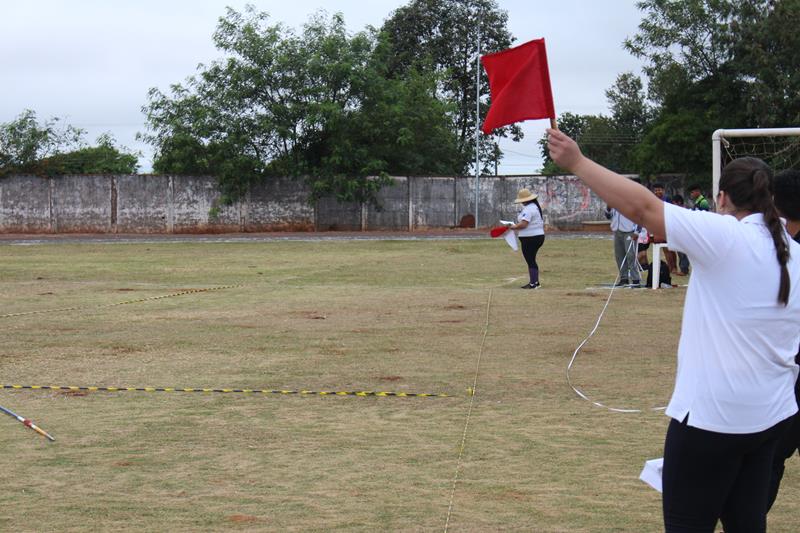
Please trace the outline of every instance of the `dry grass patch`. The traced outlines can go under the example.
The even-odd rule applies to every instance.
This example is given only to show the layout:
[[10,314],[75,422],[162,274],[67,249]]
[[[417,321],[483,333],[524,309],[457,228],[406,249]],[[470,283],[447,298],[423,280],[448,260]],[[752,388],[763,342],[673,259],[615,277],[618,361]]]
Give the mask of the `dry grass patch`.
[[[593,325],[608,293],[584,288],[613,280],[611,241],[548,239],[541,253],[543,290],[519,291],[525,269],[521,257],[489,239],[456,241],[318,242],[6,246],[0,292],[5,313],[80,306],[80,310],[0,318],[0,370],[6,383],[35,384],[315,390],[380,390],[450,394],[450,398],[398,398],[121,392],[3,391],[1,404],[32,418],[59,439],[51,445],[5,416],[0,467],[6,473],[0,513],[0,529],[26,531],[65,530],[436,531],[444,528],[476,367],[477,389],[450,522],[452,531],[658,531],[661,527],[659,496],[636,479],[644,459],[660,456],[667,419],[660,413],[621,415],[599,409],[578,398],[566,384],[566,363]],[[578,355],[571,379],[592,398],[615,406],[647,408],[665,403],[671,391],[684,291],[617,291],[598,332]],[[771,531],[792,531],[796,523],[791,502],[800,497],[800,476],[793,460],[770,524]],[[123,301],[235,284],[243,287],[112,306]]]

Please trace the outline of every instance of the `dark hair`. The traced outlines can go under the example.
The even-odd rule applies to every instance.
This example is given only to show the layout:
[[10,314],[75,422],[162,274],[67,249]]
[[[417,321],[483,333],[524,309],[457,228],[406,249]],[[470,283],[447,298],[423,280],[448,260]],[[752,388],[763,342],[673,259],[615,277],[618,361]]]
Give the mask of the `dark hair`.
[[665,185],[662,183],[657,182],[652,185],[652,187],[653,189],[658,188],[665,189]]
[[539,203],[538,198],[537,198],[523,204],[526,205],[530,203],[534,203],[537,207],[539,211],[540,217],[542,218],[542,222],[544,220],[543,216],[542,209]]
[[671,197],[673,203],[677,205],[682,205],[684,204],[684,200],[683,196],[679,194],[676,194]]
[[698,185],[694,185],[689,188],[690,193],[692,191],[698,190],[696,191],[701,191],[701,187]]
[[772,187],[772,172],[769,166],[762,160],[751,157],[744,157],[733,160],[723,168],[719,183],[719,191],[725,191],[735,206],[746,211],[762,213],[775,245],[777,259],[781,269],[781,275],[778,301],[787,306],[790,289],[790,280],[787,265],[789,250],[784,228],[773,200]]
[[776,174],[773,181],[774,202],[776,207],[783,216],[791,220],[800,220],[800,170],[794,169],[788,169]]

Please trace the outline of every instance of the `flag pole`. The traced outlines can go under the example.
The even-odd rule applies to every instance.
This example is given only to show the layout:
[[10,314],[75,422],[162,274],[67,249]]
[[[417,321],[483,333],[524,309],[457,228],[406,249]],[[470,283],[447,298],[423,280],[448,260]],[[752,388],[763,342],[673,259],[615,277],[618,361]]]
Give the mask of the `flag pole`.
[[[481,66],[480,62],[481,42],[480,18],[478,18],[477,39],[476,70],[476,111],[475,134],[475,215],[474,217],[476,230],[479,226],[479,198],[480,168],[479,156],[480,148],[480,133],[479,129],[480,121],[480,74]],[[477,16],[480,17],[480,12]]]

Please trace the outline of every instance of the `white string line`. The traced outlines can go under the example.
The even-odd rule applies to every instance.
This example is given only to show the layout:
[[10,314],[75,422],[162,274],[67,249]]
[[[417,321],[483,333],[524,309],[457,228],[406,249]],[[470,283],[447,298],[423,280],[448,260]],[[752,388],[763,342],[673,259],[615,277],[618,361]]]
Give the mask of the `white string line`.
[[476,367],[464,429],[457,461],[456,471],[453,480],[449,504],[443,533],[447,533],[453,506],[455,493],[461,467],[461,463],[465,447],[466,440],[470,419],[476,393],[477,383],[481,360],[488,332],[489,324],[490,311],[492,299],[493,289],[490,289],[486,309],[486,316],[483,334],[479,350]]
[[[591,399],[583,392],[572,383],[570,372],[579,352],[583,347],[596,332],[609,305],[613,294],[620,279],[622,268],[635,241],[631,239],[622,262],[619,267],[616,277],[602,310],[593,328],[584,340],[576,348],[567,366],[566,373],[567,382],[574,392],[580,397],[598,407],[606,409],[612,412],[623,413],[640,413],[646,411],[661,411],[666,409],[666,406],[652,407],[648,409],[615,408]],[[653,257],[653,261],[660,260],[660,258]],[[634,259],[638,266],[638,258]]]

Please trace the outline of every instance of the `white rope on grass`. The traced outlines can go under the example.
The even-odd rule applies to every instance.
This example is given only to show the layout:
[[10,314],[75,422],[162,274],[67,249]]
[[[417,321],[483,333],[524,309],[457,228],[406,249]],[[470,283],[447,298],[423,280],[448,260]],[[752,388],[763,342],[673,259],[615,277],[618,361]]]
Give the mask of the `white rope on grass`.
[[447,533],[452,512],[456,488],[458,480],[465,447],[468,429],[475,396],[477,392],[477,384],[481,360],[483,353],[489,326],[490,311],[493,291],[490,288],[486,309],[486,315],[483,334],[479,349],[474,378],[472,387],[470,390],[470,400],[467,412],[465,425],[462,437],[458,456],[456,469],[452,484],[450,499],[443,533]]
[[[594,326],[588,335],[577,347],[573,353],[566,370],[566,376],[568,384],[578,396],[598,407],[606,409],[612,412],[623,413],[641,413],[647,411],[662,411],[666,409],[666,406],[652,407],[648,409],[618,408],[609,406],[601,402],[589,398],[586,394],[573,384],[570,373],[578,354],[583,347],[596,332],[609,305],[620,278],[620,274],[625,261],[635,241],[631,239],[622,262],[619,266],[617,274],[602,310],[596,321]],[[660,260],[660,258],[654,258],[653,261]]]

